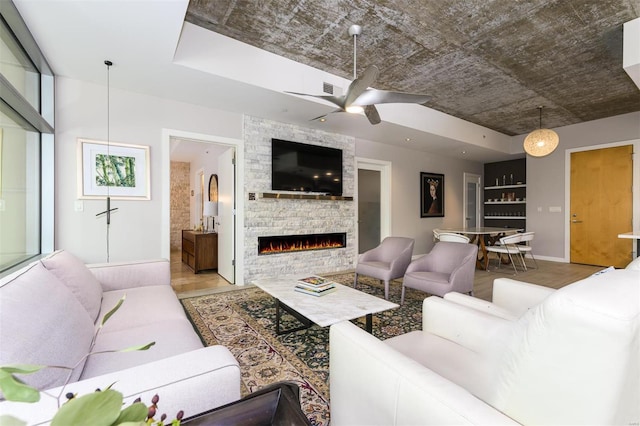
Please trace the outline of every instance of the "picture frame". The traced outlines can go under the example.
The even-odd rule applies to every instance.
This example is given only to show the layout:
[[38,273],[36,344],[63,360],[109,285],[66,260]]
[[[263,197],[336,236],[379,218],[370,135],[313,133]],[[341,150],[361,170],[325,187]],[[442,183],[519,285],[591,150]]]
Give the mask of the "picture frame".
[[134,200],[150,200],[150,181],[149,146],[118,143],[101,141],[79,138],[77,146],[78,176],[78,199],[105,199],[108,195],[111,199]]
[[218,178],[217,174],[211,174],[209,180],[209,201],[214,202],[218,202]]
[[444,183],[445,185],[444,174],[431,173],[425,172],[420,172],[420,217],[445,217]]

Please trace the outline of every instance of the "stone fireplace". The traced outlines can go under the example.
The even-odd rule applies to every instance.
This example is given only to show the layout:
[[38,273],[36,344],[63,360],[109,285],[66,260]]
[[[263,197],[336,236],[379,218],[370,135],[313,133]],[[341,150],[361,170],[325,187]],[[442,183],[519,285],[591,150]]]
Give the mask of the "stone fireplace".
[[303,251],[322,250],[340,248],[346,247],[346,233],[324,233],[320,234],[284,235],[258,237],[258,255],[264,255]]
[[[248,284],[257,279],[304,274],[317,274],[353,270],[356,256],[355,230],[356,224],[355,202],[353,198],[355,178],[355,137],[328,133],[320,130],[301,127],[251,116],[244,116],[244,162],[245,166],[244,205],[244,279]],[[343,153],[343,197],[293,198],[273,196],[271,177],[271,138],[277,138],[302,143],[312,144],[341,149]],[[340,247],[309,250],[288,250],[268,255],[259,253],[263,237],[277,237],[276,242],[298,247],[308,245],[306,241],[295,243],[286,240],[291,237],[323,235],[340,233]]]

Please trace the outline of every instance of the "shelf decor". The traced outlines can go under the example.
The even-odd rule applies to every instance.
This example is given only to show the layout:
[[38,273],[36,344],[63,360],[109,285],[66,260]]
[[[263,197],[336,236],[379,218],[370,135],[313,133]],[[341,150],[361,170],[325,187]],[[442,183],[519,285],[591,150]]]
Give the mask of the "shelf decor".
[[442,174],[420,172],[420,217],[444,217],[444,175]]

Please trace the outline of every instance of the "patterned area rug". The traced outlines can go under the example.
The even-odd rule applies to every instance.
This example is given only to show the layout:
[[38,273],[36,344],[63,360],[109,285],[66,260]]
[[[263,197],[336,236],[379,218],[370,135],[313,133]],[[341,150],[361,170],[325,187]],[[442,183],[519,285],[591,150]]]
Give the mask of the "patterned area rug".
[[[303,410],[314,425],[329,425],[329,329],[314,325],[308,329],[279,336],[275,336],[275,306],[273,298],[258,288],[251,288],[185,299],[181,301],[205,344],[209,346],[219,344],[228,347],[240,364],[243,396],[274,382],[285,380],[296,382],[300,388],[301,402]],[[421,318],[422,300],[429,295],[407,288],[404,306],[373,315],[373,334],[382,340],[421,328]],[[378,280],[360,276],[357,289],[384,298],[384,287]],[[400,304],[401,281],[394,281],[390,287],[390,301]],[[340,284],[353,285],[353,273],[326,276]],[[281,319],[284,330],[299,325],[296,319],[284,313]],[[364,328],[364,317],[353,322]]]

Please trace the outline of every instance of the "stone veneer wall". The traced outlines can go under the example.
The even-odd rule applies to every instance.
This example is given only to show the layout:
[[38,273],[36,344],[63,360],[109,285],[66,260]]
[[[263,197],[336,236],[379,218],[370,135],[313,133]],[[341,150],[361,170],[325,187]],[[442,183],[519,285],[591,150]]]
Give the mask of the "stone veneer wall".
[[190,163],[182,162],[172,162],[170,174],[170,250],[181,250],[182,242],[182,229],[190,229]]
[[[249,116],[244,117],[245,179],[244,195],[245,199],[245,282],[250,283],[256,279],[293,274],[304,274],[334,272],[353,269],[355,250],[355,226],[356,222],[354,201],[267,199],[260,197],[265,192],[272,192],[271,187],[271,138],[277,138],[302,143],[343,149],[343,196],[354,196],[355,139],[349,136],[333,134],[313,129],[300,127]],[[258,236],[294,235],[330,232],[347,232],[347,247],[343,248],[267,255],[258,256]],[[250,193],[255,194],[255,200],[251,200]]]

